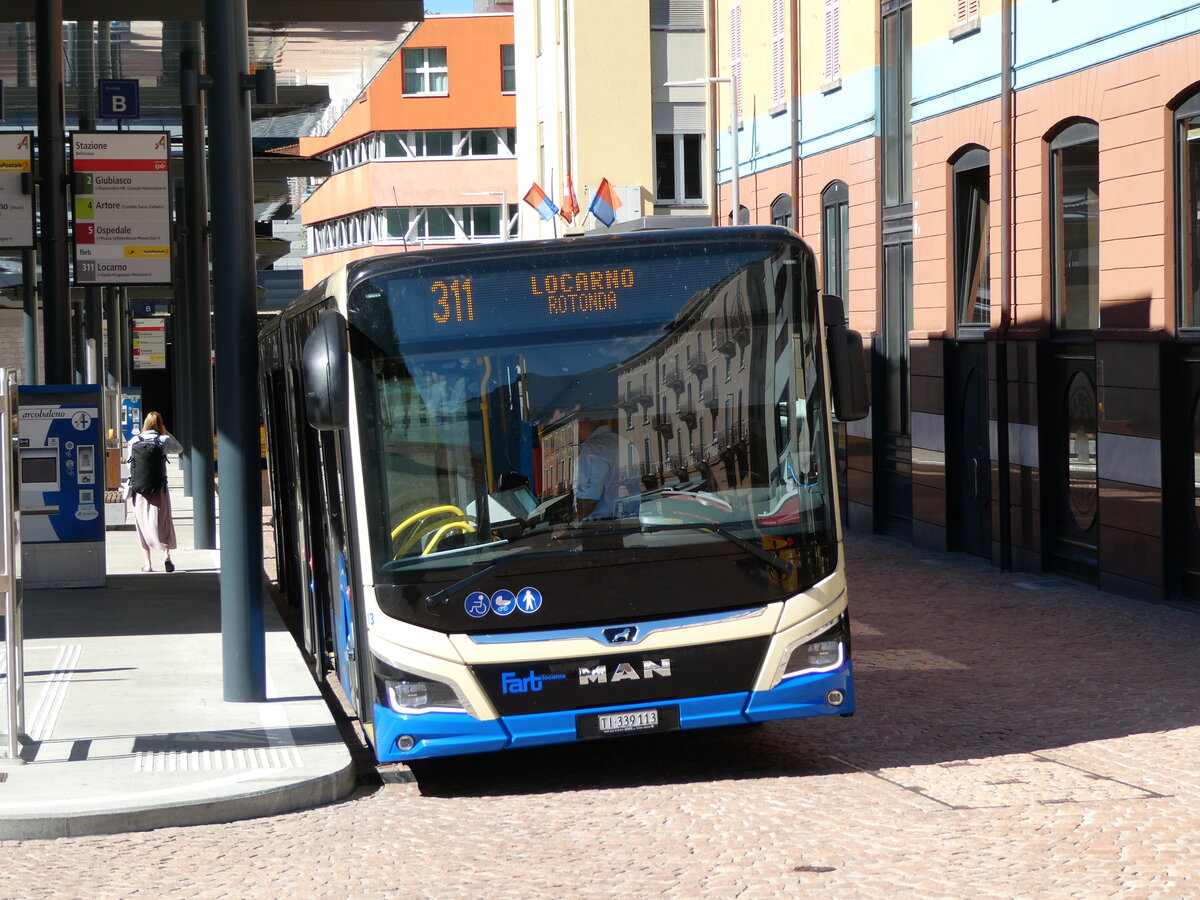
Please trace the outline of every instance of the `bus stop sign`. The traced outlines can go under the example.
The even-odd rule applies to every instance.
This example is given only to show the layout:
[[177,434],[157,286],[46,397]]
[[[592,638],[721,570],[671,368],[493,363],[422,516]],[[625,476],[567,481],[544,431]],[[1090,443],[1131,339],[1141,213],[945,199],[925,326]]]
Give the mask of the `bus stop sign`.
[[98,83],[98,118],[107,119],[135,119],[140,117],[139,100],[139,82],[135,79],[101,79]]

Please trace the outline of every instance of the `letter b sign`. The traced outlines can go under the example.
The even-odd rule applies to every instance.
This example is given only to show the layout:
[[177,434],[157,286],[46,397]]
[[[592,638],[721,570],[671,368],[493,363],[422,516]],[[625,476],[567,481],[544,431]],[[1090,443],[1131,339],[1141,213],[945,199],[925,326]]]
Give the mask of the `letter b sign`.
[[98,118],[107,119],[134,119],[140,117],[139,104],[139,85],[136,79],[101,79],[98,85]]

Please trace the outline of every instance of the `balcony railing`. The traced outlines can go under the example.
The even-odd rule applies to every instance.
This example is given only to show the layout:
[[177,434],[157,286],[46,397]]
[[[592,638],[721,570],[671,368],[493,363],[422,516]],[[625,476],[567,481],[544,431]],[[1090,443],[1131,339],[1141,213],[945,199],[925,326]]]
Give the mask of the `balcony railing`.
[[665,386],[675,391],[677,394],[682,392],[685,386],[683,370],[679,365],[664,367],[663,382]]
[[668,438],[672,436],[674,432],[674,427],[671,416],[667,414],[654,414],[651,418],[651,427],[661,435]]
[[682,421],[691,429],[696,427],[696,409],[693,403],[689,401],[682,401],[676,414],[681,421]]

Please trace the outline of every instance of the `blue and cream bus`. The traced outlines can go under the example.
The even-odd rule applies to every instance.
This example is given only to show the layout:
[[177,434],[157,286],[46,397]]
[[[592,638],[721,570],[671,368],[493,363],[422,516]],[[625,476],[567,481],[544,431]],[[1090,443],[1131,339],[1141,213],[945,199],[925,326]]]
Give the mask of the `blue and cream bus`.
[[840,299],[819,296],[810,248],[784,228],[737,227],[506,243],[400,254],[352,262],[306,294],[261,332],[261,360],[280,586],[303,624],[303,641],[320,669],[334,671],[382,763],[624,735],[854,712],[849,622],[831,436],[832,420],[860,418],[867,413],[861,339],[846,327]]

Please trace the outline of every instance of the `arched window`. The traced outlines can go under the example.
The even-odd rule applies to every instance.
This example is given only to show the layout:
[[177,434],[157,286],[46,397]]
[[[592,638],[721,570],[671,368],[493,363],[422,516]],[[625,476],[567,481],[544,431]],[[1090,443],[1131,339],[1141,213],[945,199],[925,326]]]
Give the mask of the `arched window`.
[[1061,128],[1050,140],[1051,290],[1055,327],[1064,330],[1090,330],[1099,326],[1099,191],[1098,125],[1090,120],[1078,120]]
[[989,153],[984,147],[974,146],[962,149],[953,163],[953,216],[956,322],[960,325],[986,325],[990,323],[989,211]]
[[1176,135],[1176,189],[1178,216],[1176,251],[1179,316],[1178,323],[1181,328],[1200,328],[1200,198],[1200,86],[1175,109]]
[[822,239],[823,291],[844,298],[848,290],[849,258],[848,186],[844,181],[832,181],[822,192]]
[[775,225],[791,228],[793,220],[791,196],[785,194],[781,194],[772,202],[771,209],[771,222]]

